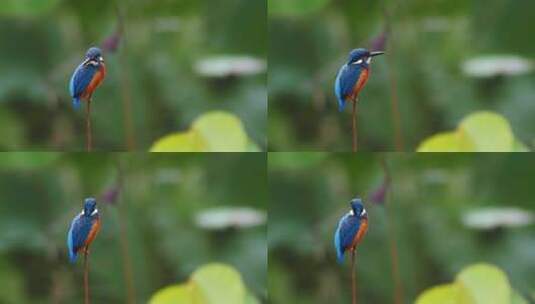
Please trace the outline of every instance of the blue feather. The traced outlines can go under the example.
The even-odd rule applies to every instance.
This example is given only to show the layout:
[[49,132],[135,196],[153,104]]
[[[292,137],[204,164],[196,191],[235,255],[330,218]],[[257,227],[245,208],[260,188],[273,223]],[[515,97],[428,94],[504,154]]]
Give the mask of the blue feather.
[[360,219],[356,216],[346,213],[340,220],[337,228],[335,234],[335,247],[337,254],[338,262],[342,263],[344,258],[344,254],[347,249],[349,249],[353,242],[354,238],[358,232],[360,227]]
[[70,262],[73,263],[75,262],[77,257],[77,253],[74,251],[73,236],[73,231],[75,224],[78,220],[80,218],[81,214],[79,214],[79,215],[75,217],[71,223],[70,230],[69,228],[68,234],[67,243],[69,258]]
[[352,93],[355,85],[359,78],[363,68],[361,65],[351,64],[344,64],[341,68],[337,76],[335,84],[335,93],[338,99],[339,111],[343,111],[345,106],[345,101],[347,97]]
[[340,224],[342,220],[339,223],[335,232],[334,240],[335,250],[336,250],[338,263],[343,263],[344,257],[344,251],[340,243]]
[[344,65],[339,71],[336,78],[335,83],[335,95],[337,96],[338,104],[339,111],[341,112],[344,110],[345,106],[345,100],[342,94],[340,82],[340,79],[343,71],[346,65]]
[[68,234],[67,243],[69,251],[69,258],[71,263],[74,263],[76,261],[77,255],[78,250],[83,247],[88,236],[95,221],[96,220],[84,215],[81,213],[74,218],[71,224]]
[[91,65],[85,65],[82,63],[77,67],[72,76],[69,85],[69,90],[70,94],[73,99],[73,105],[75,109],[80,109],[80,97],[84,92],[98,70],[98,67]]

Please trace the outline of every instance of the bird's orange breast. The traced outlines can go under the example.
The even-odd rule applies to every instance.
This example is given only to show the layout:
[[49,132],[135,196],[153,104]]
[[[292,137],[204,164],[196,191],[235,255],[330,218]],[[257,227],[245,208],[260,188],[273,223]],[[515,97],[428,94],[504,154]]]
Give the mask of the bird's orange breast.
[[92,242],[95,238],[99,231],[100,230],[101,222],[100,218],[97,218],[97,219],[93,225],[83,246],[87,248]]
[[105,77],[106,73],[106,68],[104,64],[105,63],[101,63],[99,70],[96,72],[89,84],[82,95],[82,99],[86,99],[90,98],[95,89],[99,86]]
[[363,68],[353,88],[353,90],[351,96],[351,100],[357,100],[355,99],[359,96],[358,95],[366,83],[368,79],[369,75],[369,69],[367,68]]
[[359,228],[353,240],[352,244],[352,248],[356,247],[366,233],[368,228],[368,219],[366,218],[362,218],[361,221]]

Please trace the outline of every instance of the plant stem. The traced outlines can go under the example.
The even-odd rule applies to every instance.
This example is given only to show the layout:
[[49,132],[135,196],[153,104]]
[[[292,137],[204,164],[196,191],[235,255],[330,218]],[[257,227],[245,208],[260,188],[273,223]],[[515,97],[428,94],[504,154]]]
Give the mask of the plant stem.
[[387,9],[386,5],[383,1],[383,12],[385,21],[385,25],[386,37],[388,37],[388,55],[386,56],[386,60],[388,68],[388,75],[390,92],[391,106],[391,111],[392,117],[395,133],[395,141],[396,151],[404,151],[404,142],[402,134],[401,125],[401,121],[399,109],[399,101],[397,87],[397,81],[396,74],[395,65],[392,61],[394,57],[395,51],[395,47],[393,42],[392,44],[391,25],[390,14]]
[[352,150],[353,152],[357,152],[357,114],[356,116],[357,112],[357,100],[354,100],[352,103],[352,139],[353,137],[352,146]]
[[132,95],[130,90],[131,82],[129,77],[130,73],[127,69],[129,65],[127,64],[128,55],[127,51],[128,51],[125,28],[124,11],[116,3],[116,10],[117,14],[119,31],[122,41],[122,47],[118,55],[118,59],[121,67],[119,71],[120,89],[121,93],[125,134],[125,138],[127,150],[131,151],[135,149],[136,145],[132,109]]
[[84,295],[84,302],[85,304],[89,304],[90,303],[89,296],[89,290],[88,275],[89,271],[88,264],[88,252],[87,247],[84,251]]
[[355,249],[352,249],[351,252],[351,269],[352,289],[352,304],[357,304],[357,290],[356,286],[357,282],[356,283],[356,279],[355,256]]
[[400,276],[399,267],[399,262],[397,246],[397,241],[395,235],[395,224],[394,220],[390,215],[389,209],[391,204],[390,201],[390,189],[391,177],[389,168],[387,163],[384,157],[381,157],[380,160],[383,170],[385,178],[385,182],[388,184],[385,211],[388,238],[389,240],[390,254],[391,260],[392,274],[395,287],[395,295],[394,302],[397,304],[403,304],[403,288]]
[[86,134],[87,146],[87,150],[89,153],[92,149],[92,139],[91,120],[90,116],[91,108],[91,100],[89,99],[86,104],[87,104],[86,109]]
[[117,169],[118,173],[117,178],[118,195],[117,202],[117,214],[119,225],[119,235],[118,235],[123,264],[123,274],[126,285],[126,293],[127,303],[132,304],[136,304],[133,276],[131,257],[129,251],[127,224],[125,218],[128,218],[127,210],[125,210],[123,196],[123,190],[125,186],[125,181],[124,177],[123,164],[119,159],[117,165]]

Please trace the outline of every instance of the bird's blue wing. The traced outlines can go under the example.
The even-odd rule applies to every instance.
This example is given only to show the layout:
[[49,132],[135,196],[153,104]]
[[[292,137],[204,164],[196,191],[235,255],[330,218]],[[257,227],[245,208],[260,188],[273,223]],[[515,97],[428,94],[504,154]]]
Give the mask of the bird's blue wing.
[[75,108],[79,108],[79,99],[82,94],[93,78],[95,74],[98,70],[98,68],[92,65],[88,65],[80,64],[76,69],[73,74],[70,81],[69,86],[69,90],[70,94],[73,99],[73,104]]
[[337,255],[339,263],[343,262],[344,252],[350,247],[353,242],[354,238],[358,231],[360,227],[360,220],[355,216],[353,216],[348,213],[340,220],[335,234],[335,247],[337,251]]
[[341,67],[337,76],[335,84],[335,93],[338,99],[339,111],[343,111],[345,104],[345,100],[347,96],[351,94],[355,85],[359,78],[362,68],[358,65],[350,64],[346,64]]
[[80,214],[72,221],[68,236],[69,259],[73,264],[76,260],[77,255],[77,251],[83,246],[88,236],[92,226],[92,222],[91,218],[86,217]]

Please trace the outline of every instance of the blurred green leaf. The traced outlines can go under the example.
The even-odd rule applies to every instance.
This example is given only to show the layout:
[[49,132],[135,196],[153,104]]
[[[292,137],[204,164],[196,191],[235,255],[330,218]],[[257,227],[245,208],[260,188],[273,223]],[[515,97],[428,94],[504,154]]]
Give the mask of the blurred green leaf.
[[329,0],[268,0],[268,10],[269,14],[289,16],[303,15],[313,13],[318,11],[325,7],[329,2]]
[[46,13],[53,9],[61,0],[4,0],[0,6],[0,15],[19,16],[34,16]]
[[474,143],[475,151],[481,152],[486,151],[511,151],[513,144],[513,134],[509,122],[502,116],[496,113],[480,111],[472,114],[463,119],[459,125],[457,132],[465,136]]
[[155,142],[151,148],[151,152],[195,152],[204,151],[207,149],[206,144],[204,140],[200,135],[200,134],[194,131],[186,131],[164,136]]
[[61,156],[61,154],[50,152],[35,153],[29,152],[7,152],[2,154],[2,156],[0,159],[0,169],[17,169],[24,170],[37,169],[51,164],[57,159]]
[[424,291],[417,299],[416,304],[447,304],[451,303],[472,304],[485,304],[489,303],[498,304],[510,304],[512,299],[521,303],[522,298],[517,295],[513,294],[506,275],[502,270],[495,266],[488,264],[475,264],[465,268],[458,274],[454,283],[436,286]]
[[251,293],[247,291],[244,285],[240,274],[233,268],[224,264],[212,263],[203,266],[194,272],[187,283],[167,287],[160,290],[153,295],[149,303],[154,304],[182,303],[185,304],[259,304],[259,302]]
[[517,139],[515,139],[513,146],[513,151],[516,152],[529,152],[529,148],[523,143],[521,142]]
[[240,119],[233,114],[221,111],[214,111],[203,114],[193,122],[192,129],[199,133],[201,137],[205,140],[208,151],[245,151],[248,141],[243,125]]
[[454,284],[446,284],[433,287],[427,290],[416,299],[416,304],[475,304],[461,284],[452,283]]
[[279,153],[270,154],[268,158],[269,166],[274,169],[303,169],[311,167],[316,165],[322,162],[328,155],[327,153],[319,152],[311,153],[313,152],[295,153],[286,153],[283,152]]
[[483,111],[470,114],[461,121],[458,127],[455,131],[436,134],[425,140],[420,144],[417,150],[419,152],[501,152],[524,151],[528,148],[518,140],[514,138],[509,122],[502,116],[496,113]]
[[260,302],[253,294],[249,293],[246,296],[244,303],[245,304],[260,304]]
[[463,269],[457,276],[456,281],[464,286],[473,299],[473,304],[486,304],[490,303],[497,304],[509,304],[510,302],[511,289],[507,277],[503,271],[493,265],[485,264],[477,264]]
[[160,290],[155,294],[152,297],[149,302],[149,304],[171,304],[182,303],[186,304],[190,303],[193,304],[192,286],[188,284],[183,284],[181,285],[175,285],[164,288]]
[[221,264],[217,264],[213,264],[205,265],[193,273],[191,279],[198,289],[204,300],[203,303],[210,304],[243,304],[246,295],[246,291],[239,273],[231,267]]
[[248,137],[241,121],[238,117],[233,114],[221,111],[213,111],[202,115],[194,121],[190,130],[183,132],[179,132],[165,136],[154,143],[150,152],[232,152],[247,151],[257,149]]
[[459,133],[454,131],[455,132],[445,132],[434,135],[427,139],[423,141],[420,145],[417,150],[419,152],[454,152],[473,151],[473,142],[469,138],[465,137],[459,135]]
[[515,290],[513,290],[511,297],[511,304],[528,304],[529,302],[525,299]]

